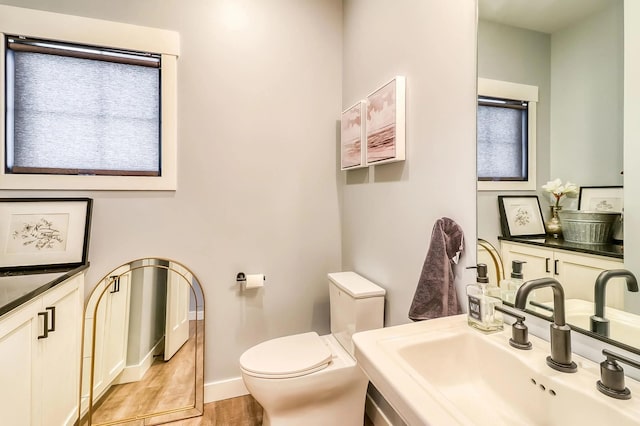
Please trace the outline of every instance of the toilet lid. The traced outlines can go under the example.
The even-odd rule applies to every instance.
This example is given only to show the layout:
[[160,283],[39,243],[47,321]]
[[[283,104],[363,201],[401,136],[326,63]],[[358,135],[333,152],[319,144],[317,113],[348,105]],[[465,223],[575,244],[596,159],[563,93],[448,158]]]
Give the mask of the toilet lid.
[[332,357],[331,351],[315,331],[273,339],[262,343],[247,350],[240,358],[240,365],[245,372],[258,377],[281,378],[295,377],[308,374],[325,368],[329,363]]

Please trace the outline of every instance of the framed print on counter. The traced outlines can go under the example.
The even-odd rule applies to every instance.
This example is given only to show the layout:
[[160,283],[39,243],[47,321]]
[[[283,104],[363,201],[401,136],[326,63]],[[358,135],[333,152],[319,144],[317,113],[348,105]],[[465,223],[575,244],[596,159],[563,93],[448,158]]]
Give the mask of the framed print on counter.
[[498,196],[500,218],[502,233],[504,237],[545,237],[545,228],[539,200],[537,196],[526,196]]
[[92,198],[1,198],[0,203],[0,271],[27,271],[58,268],[72,268],[86,264],[91,220]]
[[589,187],[581,187],[579,196],[578,207],[579,210],[588,211],[611,212],[623,212],[624,202],[624,193],[623,186],[591,186]]

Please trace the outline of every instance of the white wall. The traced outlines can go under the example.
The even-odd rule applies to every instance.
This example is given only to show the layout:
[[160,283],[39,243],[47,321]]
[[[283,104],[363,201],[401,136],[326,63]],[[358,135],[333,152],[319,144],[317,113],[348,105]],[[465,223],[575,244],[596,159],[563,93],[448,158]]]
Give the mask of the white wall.
[[344,195],[342,233],[344,268],[356,271],[387,289],[385,325],[409,322],[407,315],[429,244],[432,228],[437,219],[444,216],[450,217],[463,227],[466,239],[465,252],[457,269],[458,286],[474,282],[475,272],[462,269],[475,263],[475,188],[476,2],[472,0],[406,0],[401,2],[384,0],[344,0],[343,107],[348,107],[394,76],[403,74],[407,80],[406,113],[407,161],[345,172],[342,177]]
[[[550,142],[549,138],[550,126],[551,82],[550,74],[551,44],[550,35],[543,33],[486,21],[479,21],[478,30],[478,77],[500,80],[536,86],[539,90],[539,101],[537,105],[536,150],[537,171],[536,176],[536,188],[539,188],[549,180],[550,154]],[[491,191],[478,191],[477,201],[478,221],[478,237],[486,239],[499,248],[497,238],[501,232],[497,197],[507,193]],[[536,195],[538,191],[526,191],[522,192],[509,192],[508,195],[524,194]],[[541,205],[544,205],[545,199],[541,197]]]
[[560,177],[563,181],[569,180],[583,186],[623,185],[623,177],[620,173],[623,169],[623,53],[623,2],[614,1],[611,6],[564,30],[554,33],[551,38],[551,91],[553,95],[551,101],[551,178]]
[[[184,263],[194,271],[203,286],[206,300],[206,342],[205,383],[239,376],[238,358],[245,349],[264,339],[313,329],[323,334],[329,330],[328,292],[326,274],[341,268],[339,193],[337,182],[336,131],[341,109],[341,81],[342,3],[338,0],[188,0],[110,0],[1,0],[0,3],[180,31],[182,52],[178,62],[178,192],[50,192],[0,191],[0,197],[89,196],[95,199],[87,283],[92,283],[119,264],[141,257],[168,257]],[[260,295],[244,296],[236,293],[235,276],[238,271],[267,274],[267,286]]]

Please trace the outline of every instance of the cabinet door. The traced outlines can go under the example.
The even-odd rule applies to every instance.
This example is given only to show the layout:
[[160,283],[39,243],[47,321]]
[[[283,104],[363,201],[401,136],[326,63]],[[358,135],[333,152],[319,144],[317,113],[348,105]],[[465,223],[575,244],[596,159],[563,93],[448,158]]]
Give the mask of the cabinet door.
[[39,416],[38,406],[32,405],[37,396],[34,382],[38,374],[36,363],[38,348],[38,309],[38,302],[33,302],[10,314],[0,322],[0,414],[2,424],[17,426],[34,424],[34,417]]
[[171,262],[170,265],[173,270],[168,270],[166,312],[165,323],[165,339],[164,360],[168,362],[189,338],[189,303],[191,291],[190,283],[193,278],[189,271],[184,268],[180,265]]
[[[545,277],[550,277],[554,276],[554,260],[552,251],[541,247],[521,245],[502,242],[501,246],[505,272],[506,277],[510,276],[512,268],[511,264],[513,260],[518,260],[526,262],[523,266],[523,271],[524,281]],[[533,300],[539,302],[547,302],[552,300],[552,290],[548,288],[544,288],[533,291],[527,300]]]
[[[594,302],[594,286],[597,278],[600,273],[605,270],[616,269],[622,268],[623,265],[621,261],[605,259],[584,254],[576,254],[565,252],[555,251],[555,258],[558,262],[559,275],[559,279],[565,291],[565,299],[579,299]],[[614,278],[607,284],[606,293],[606,306],[613,307],[619,309],[624,309],[624,293],[626,290],[626,283],[624,278]]]
[[40,349],[39,353],[42,382],[40,386],[42,394],[41,401],[42,425],[70,425],[77,419],[78,413],[77,408],[78,402],[82,306],[83,300],[82,294],[84,285],[82,276],[77,276],[58,286],[43,296],[42,301],[43,312],[49,311],[49,330],[47,338],[39,340]]
[[129,272],[119,276],[119,278],[116,283],[112,284],[112,288],[107,290],[108,294],[106,315],[105,320],[103,356],[103,362],[105,378],[108,387],[119,374],[120,374],[126,365],[129,319],[130,283],[131,273]]

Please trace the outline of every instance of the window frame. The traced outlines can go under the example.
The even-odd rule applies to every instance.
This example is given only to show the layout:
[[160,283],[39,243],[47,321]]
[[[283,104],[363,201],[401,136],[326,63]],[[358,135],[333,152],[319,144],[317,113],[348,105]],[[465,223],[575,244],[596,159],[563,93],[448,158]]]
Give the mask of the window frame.
[[[177,59],[179,55],[179,33],[172,31],[95,19],[0,5],[0,94],[2,98],[0,105],[0,132],[2,139],[0,146],[0,189],[11,189],[30,190],[34,189],[77,190],[177,190]],[[36,174],[12,174],[5,171],[6,152],[5,105],[5,73],[6,35],[23,35],[29,37],[93,46],[155,53],[161,56],[160,98],[161,106],[160,176],[60,175]]]
[[529,85],[482,78],[478,78],[478,85],[476,101],[476,109],[478,103],[477,98],[480,96],[527,101],[528,103],[528,112],[527,119],[528,123],[527,146],[527,160],[528,176],[527,180],[519,181],[504,180],[500,181],[479,180],[476,172],[477,189],[480,191],[513,191],[536,190],[536,136],[537,118],[538,87]]

